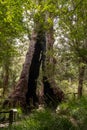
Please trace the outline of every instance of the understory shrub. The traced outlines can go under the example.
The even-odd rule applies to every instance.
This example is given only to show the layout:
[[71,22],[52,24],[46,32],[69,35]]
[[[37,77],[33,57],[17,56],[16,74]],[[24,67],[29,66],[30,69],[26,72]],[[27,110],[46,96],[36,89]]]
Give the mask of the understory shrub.
[[15,125],[15,124],[12,126],[7,128],[3,128],[3,130],[76,130],[76,129],[70,121],[65,117],[61,117],[57,115],[58,114],[52,112],[49,110],[42,110],[44,111],[36,112],[36,111],[32,114],[26,117],[20,122],[18,123],[20,124]]

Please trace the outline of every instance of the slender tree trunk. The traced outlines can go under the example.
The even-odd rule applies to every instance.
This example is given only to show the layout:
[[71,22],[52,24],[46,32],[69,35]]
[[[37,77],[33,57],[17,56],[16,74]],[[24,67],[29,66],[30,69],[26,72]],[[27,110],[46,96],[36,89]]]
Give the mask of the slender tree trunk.
[[79,79],[78,90],[78,98],[81,98],[82,96],[83,85],[84,79],[85,67],[86,66],[80,66],[79,69],[79,77],[78,81]]
[[3,97],[4,97],[8,89],[9,79],[9,69],[8,65],[5,65],[5,73],[3,79],[4,77],[3,82]]

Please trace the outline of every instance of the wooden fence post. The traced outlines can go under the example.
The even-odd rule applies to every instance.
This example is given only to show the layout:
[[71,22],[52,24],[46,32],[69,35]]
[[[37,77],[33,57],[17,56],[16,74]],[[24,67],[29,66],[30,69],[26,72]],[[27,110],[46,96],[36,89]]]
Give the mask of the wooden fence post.
[[12,125],[13,121],[13,119],[14,113],[13,115],[13,110],[10,110],[9,113],[9,125]]

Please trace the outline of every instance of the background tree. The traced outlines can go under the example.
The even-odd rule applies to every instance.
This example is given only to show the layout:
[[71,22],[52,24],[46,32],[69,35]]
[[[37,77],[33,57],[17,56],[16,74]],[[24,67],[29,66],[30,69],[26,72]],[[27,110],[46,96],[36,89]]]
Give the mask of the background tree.
[[[23,18],[22,12],[22,8],[21,8],[19,12],[18,8],[20,8],[21,6],[20,0],[18,4],[18,1],[16,1],[16,3],[13,1],[3,1],[1,0],[0,3],[0,62],[1,60],[0,64],[2,81],[1,80],[3,89],[3,95],[7,94],[5,93],[8,89],[8,87],[10,84],[11,70],[13,69],[11,69],[13,65],[13,61],[14,57],[18,56],[17,50],[16,50],[17,48],[15,44],[15,40],[14,39],[23,35],[23,28],[24,28],[22,20]],[[15,3],[15,7],[14,5]],[[21,31],[21,35],[20,33]]]
[[68,38],[66,42],[67,46],[69,46],[69,50],[68,52],[69,56],[71,52],[72,57],[74,58],[73,61],[77,64],[78,68],[78,97],[81,97],[82,96],[82,92],[84,77],[85,70],[86,64],[86,53],[87,55],[86,46],[86,41],[85,43],[86,39],[87,31],[85,28],[86,28],[86,21],[87,21],[85,13],[86,9],[87,2],[85,1],[81,2],[83,1],[76,0],[78,1],[71,1],[65,2],[64,0],[63,6],[61,3],[60,10],[61,10],[60,13],[60,17],[58,22],[60,26],[60,30],[61,28],[62,32],[63,33],[59,32],[59,35],[61,35],[62,39]]

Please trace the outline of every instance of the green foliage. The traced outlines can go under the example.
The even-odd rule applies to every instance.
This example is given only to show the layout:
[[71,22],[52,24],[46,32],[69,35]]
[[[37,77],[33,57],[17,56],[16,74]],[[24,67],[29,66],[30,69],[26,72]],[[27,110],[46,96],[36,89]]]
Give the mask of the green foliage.
[[[86,27],[87,25],[86,8],[87,3],[86,0],[80,2],[79,0],[73,1],[73,2],[69,0],[68,1],[62,0],[54,0],[56,1],[49,0],[43,1],[45,0],[38,1],[40,0],[27,0],[23,1],[19,0],[13,1],[15,0],[7,0],[3,1],[1,0],[0,3],[0,17],[1,15],[0,22],[0,66],[2,66],[6,63],[12,65],[11,63],[13,58],[18,56],[17,53],[17,48],[15,45],[14,39],[18,37],[18,39],[26,33],[30,36],[31,30],[37,28],[36,30],[40,29],[39,28],[43,30],[48,31],[50,27],[55,26],[57,26],[55,30],[54,35],[58,36],[60,40],[57,40],[57,42],[60,47],[58,48],[56,53],[58,61],[58,66],[56,67],[56,71],[58,78],[57,80],[67,80],[70,78],[69,77],[73,79],[77,79],[78,73],[77,71],[79,60],[82,59],[84,60],[82,62],[86,61],[87,57],[86,44]],[[54,19],[58,20],[55,25]],[[48,69],[53,67],[50,64]],[[38,25],[36,26],[36,23],[38,23]],[[39,27],[37,27],[37,26],[41,26]],[[67,38],[67,40],[64,39]]]
[[65,29],[66,30],[69,32],[68,37],[70,41],[71,50],[75,52],[74,53],[78,54],[76,55],[77,59],[79,57],[85,57],[86,50],[85,52],[86,43],[85,41],[86,39],[87,29],[86,31],[87,21],[86,23],[87,18],[85,14],[87,2],[85,0],[83,1],[75,0],[77,1],[72,1],[74,2],[70,1],[66,2],[66,9],[65,6],[62,8],[62,12],[63,11],[65,7],[66,13],[66,14],[60,16],[60,23],[61,21],[60,25],[60,27],[61,25],[64,30],[63,33],[65,32],[66,33]]
[[[60,115],[67,115],[65,116],[70,117],[74,119],[75,119],[76,123],[77,122],[79,129],[86,130],[87,124],[86,126],[87,114],[87,98],[85,97],[80,98],[82,99],[74,100],[70,100],[70,101],[66,103],[62,103],[57,109],[57,113]],[[84,128],[86,129],[83,129]]]
[[[8,128],[3,128],[3,130],[11,130],[9,129],[16,130],[21,130],[19,129],[24,130],[61,130],[59,129],[64,130],[86,130],[87,126],[86,124],[87,118],[87,98],[85,97],[80,98],[82,99],[75,100],[71,100],[68,102],[60,104],[58,107],[57,113],[54,113],[54,112],[47,109],[47,110],[36,111],[36,110],[34,111],[30,114],[26,116],[22,116],[20,121],[16,124],[15,123],[10,127],[12,128],[6,127]],[[74,119],[75,123],[72,122],[71,119]],[[76,123],[77,125],[77,126],[75,125]],[[20,109],[19,110],[20,112]]]
[[[87,58],[87,24],[87,0],[72,0],[74,1],[68,0],[69,1],[63,0],[36,0],[21,0],[4,0],[0,0],[0,73],[1,71],[0,78],[0,88],[3,84],[3,80],[1,80],[5,78],[2,78],[5,72],[5,68],[9,67],[8,68],[10,75],[10,82],[9,86],[12,86],[13,84],[16,80],[19,75],[18,73],[20,69],[20,64],[19,66],[18,62],[21,62],[21,58],[17,58],[23,55],[19,55],[18,51],[23,49],[22,48],[18,49],[18,46],[16,46],[15,42],[14,42],[16,38],[20,38],[23,40],[22,36],[27,33],[30,37],[31,30],[34,29],[35,25],[33,24],[38,23],[36,30],[36,31],[41,27],[42,30],[48,31],[50,27],[52,27],[55,22],[53,24],[53,20],[57,19],[54,36],[59,38],[56,42],[58,43],[56,51],[54,55],[57,57],[58,64],[56,66],[56,76],[57,78],[55,79],[58,83],[60,87],[64,86],[63,90],[65,91],[69,83],[68,81],[70,77],[72,81],[76,82],[77,79],[78,81],[78,67],[84,65],[86,66]],[[27,118],[23,121],[24,125],[23,124],[16,126],[15,125],[12,129],[17,129],[46,130],[52,130],[63,129],[67,130],[70,128],[69,127],[74,129],[71,123],[67,118],[63,117],[57,117],[52,114],[48,111],[46,111],[39,113],[37,112],[28,119]],[[86,128],[85,127],[87,112],[86,113],[87,105],[86,107],[87,102],[86,98],[82,98],[81,100],[74,101],[67,103],[61,104],[60,107],[60,114],[64,114],[68,116],[71,116],[80,122],[80,126],[84,125],[84,129]],[[50,65],[46,67],[49,69],[53,68],[50,63]],[[50,69],[50,72],[51,73],[46,72],[50,75],[54,76]],[[48,55],[50,56],[53,55],[52,50]],[[23,42],[23,46],[21,47],[25,46],[24,40]],[[47,18],[44,17],[48,14]],[[76,87],[76,85],[78,84],[74,83]],[[31,21],[33,21],[32,25]],[[15,64],[17,64],[16,68]]]
[[[53,113],[48,110],[43,110],[45,111],[35,112],[28,117],[24,119],[21,123],[22,124],[20,124],[16,126],[14,125],[12,128],[12,130],[20,130],[18,129],[25,130],[59,130],[57,129],[66,130],[75,130],[75,128],[72,124],[68,119],[64,117],[60,117],[54,113]],[[3,130],[7,130],[10,128],[5,128],[7,129],[3,129]]]
[[70,113],[71,115],[76,117],[79,121],[82,121],[86,118],[87,114],[87,110],[86,112],[87,106],[87,98],[85,97],[83,97],[79,100],[74,101],[76,102],[70,102],[69,107],[70,105],[71,112]]

